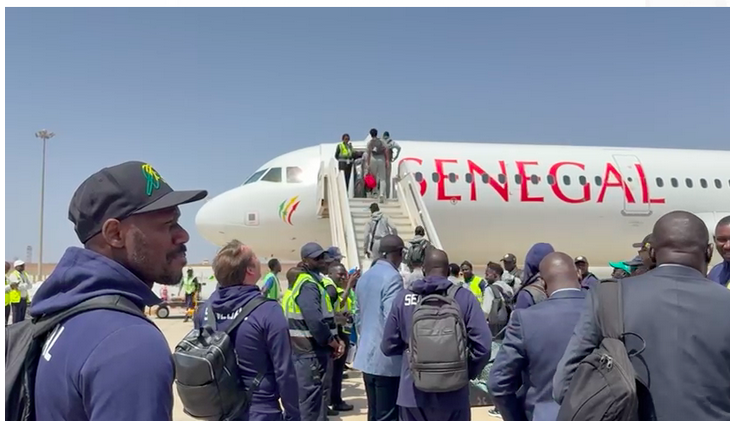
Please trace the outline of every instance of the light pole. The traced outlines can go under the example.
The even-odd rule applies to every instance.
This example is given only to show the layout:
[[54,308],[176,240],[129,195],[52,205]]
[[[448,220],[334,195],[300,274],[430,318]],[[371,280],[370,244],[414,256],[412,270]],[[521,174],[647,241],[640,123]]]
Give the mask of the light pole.
[[36,282],[42,280],[43,272],[42,268],[43,258],[43,231],[44,209],[44,199],[45,177],[45,168],[46,146],[47,139],[53,138],[55,134],[44,129],[35,133],[35,137],[42,139],[43,146],[42,147],[42,159],[41,182],[40,218],[40,233],[39,250],[38,273]]

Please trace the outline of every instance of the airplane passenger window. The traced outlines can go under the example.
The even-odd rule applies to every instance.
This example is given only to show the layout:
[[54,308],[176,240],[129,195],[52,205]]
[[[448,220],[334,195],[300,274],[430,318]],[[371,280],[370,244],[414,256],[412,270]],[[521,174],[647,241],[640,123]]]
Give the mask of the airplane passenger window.
[[471,173],[467,173],[466,175],[465,173],[465,181],[468,183],[472,183],[473,181],[473,177]]
[[563,181],[566,186],[569,186],[571,184],[571,180],[569,176],[565,175],[563,178]]
[[707,188],[708,186],[708,185],[707,181],[703,178],[701,180],[700,178],[700,183],[702,187],[703,188]]
[[455,173],[449,173],[448,176],[449,181],[453,183],[455,183],[457,179],[457,177]]
[[521,176],[520,174],[516,174],[515,176],[515,180],[516,184],[521,184],[522,178],[521,180]]
[[303,180],[303,171],[298,167],[287,167],[287,183],[301,183]]
[[504,184],[505,184],[507,180],[505,175],[503,174],[499,174],[498,179],[499,183]]
[[718,187],[718,189],[722,188],[722,184],[720,180],[719,179],[715,179],[715,185],[717,189]]
[[602,180],[601,176],[596,176],[595,179],[595,183],[597,186],[601,186],[602,184]]
[[582,185],[586,185],[587,181],[586,177],[584,176],[580,176],[579,179],[579,183]]
[[256,172],[247,179],[244,183],[245,184],[243,185],[252,183],[258,181],[259,179],[268,169],[263,169]]
[[482,174],[481,178],[483,183],[486,184],[489,182],[489,175],[485,173],[486,174]]
[[673,187],[677,188],[679,184],[678,183],[677,179],[675,178],[671,178],[671,183]]
[[274,167],[276,168],[271,168],[264,176],[264,177],[260,180],[265,181],[280,183],[282,180],[282,172],[280,167]]
[[536,185],[539,181],[539,177],[536,175],[531,175],[530,178],[531,182]]
[[688,188],[692,188],[693,187],[693,183],[691,179],[689,178],[686,179],[686,184]]
[[420,172],[416,172],[415,175],[415,179],[417,182],[421,182],[423,179],[423,174]]
[[432,175],[432,178],[433,182],[438,183],[440,178],[438,173],[436,172],[435,171]]
[[555,183],[555,179],[552,175],[548,175],[547,177],[547,181],[549,185],[554,185]]
[[657,177],[656,180],[656,185],[661,188],[664,184],[663,179],[659,177]]

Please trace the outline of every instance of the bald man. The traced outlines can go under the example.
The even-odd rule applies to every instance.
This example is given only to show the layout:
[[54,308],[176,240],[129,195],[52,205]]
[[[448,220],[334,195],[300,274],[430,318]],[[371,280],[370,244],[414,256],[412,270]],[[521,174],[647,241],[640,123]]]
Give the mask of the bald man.
[[707,277],[717,283],[724,286],[729,287],[730,277],[730,215],[721,219],[718,223],[715,230],[714,237],[715,245],[718,252],[723,259],[723,261],[711,269]]
[[[581,288],[580,279],[573,260],[570,256],[561,252],[554,252],[544,256],[538,268],[546,285],[548,299],[541,303],[525,309],[519,309],[514,312],[507,327],[505,338],[491,370],[488,385],[490,394],[503,419],[507,421],[527,420],[540,421],[555,421],[560,406],[552,399],[552,381],[556,367],[567,346],[584,305],[585,292]],[[526,398],[518,397],[518,389],[526,387]]]
[[[476,298],[468,289],[456,286],[448,279],[449,271],[449,259],[444,251],[429,247],[426,253],[424,268],[427,278],[414,281],[409,290],[403,290],[395,298],[390,312],[387,318],[381,345],[381,350],[385,355],[400,356],[405,352],[411,333],[413,313],[421,296],[436,293],[446,294],[448,289],[452,286],[457,289],[454,297],[458,304],[466,327],[467,343],[469,350],[468,372],[470,380],[476,378],[486,366],[490,357],[492,336],[484,315]],[[467,421],[471,419],[468,385],[454,392],[429,393],[416,389],[411,373],[408,359],[403,357],[397,403],[400,408],[400,421]]]
[[[730,310],[730,290],[707,279],[705,275],[713,252],[707,229],[703,221],[693,214],[676,210],[661,217],[654,226],[650,254],[657,267],[649,272],[621,280],[624,332],[631,332],[624,341],[629,355],[644,348],[640,355],[630,358],[640,384],[648,388],[653,402],[640,401],[641,419],[711,421],[730,419],[730,323],[726,323]],[[598,300],[602,283],[596,288],[589,290],[584,311],[557,369],[553,384],[553,393],[557,403],[562,403],[579,362],[597,348],[602,340],[601,329],[597,322]]]

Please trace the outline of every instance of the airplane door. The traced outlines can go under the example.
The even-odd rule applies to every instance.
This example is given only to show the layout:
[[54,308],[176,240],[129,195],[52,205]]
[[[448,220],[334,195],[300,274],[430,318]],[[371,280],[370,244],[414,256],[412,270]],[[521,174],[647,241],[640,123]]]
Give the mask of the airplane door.
[[624,194],[623,201],[623,207],[622,214],[629,216],[646,216],[652,213],[649,203],[644,203],[642,182],[639,177],[640,172],[636,169],[636,164],[640,164],[638,157],[631,155],[618,155],[613,155],[614,160],[617,165],[618,169],[625,184],[623,188],[629,188],[635,203],[628,202],[626,193]]

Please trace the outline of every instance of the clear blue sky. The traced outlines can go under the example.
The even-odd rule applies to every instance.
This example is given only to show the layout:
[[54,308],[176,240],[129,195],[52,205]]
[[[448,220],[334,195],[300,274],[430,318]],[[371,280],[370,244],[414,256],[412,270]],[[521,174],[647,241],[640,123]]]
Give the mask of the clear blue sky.
[[[57,261],[68,245],[79,245],[67,216],[69,199],[82,179],[103,167],[132,159],[150,162],[175,189],[207,188],[212,196],[240,184],[264,161],[293,149],[339,139],[343,131],[362,139],[373,125],[402,139],[730,149],[730,10],[724,9],[387,9],[6,9],[6,259],[24,258],[30,244],[37,259],[41,144],[32,134],[43,127],[58,133],[48,147],[44,261]],[[215,249],[197,234],[193,220],[199,205],[184,205],[182,223],[190,232],[189,261],[210,258]]]

